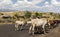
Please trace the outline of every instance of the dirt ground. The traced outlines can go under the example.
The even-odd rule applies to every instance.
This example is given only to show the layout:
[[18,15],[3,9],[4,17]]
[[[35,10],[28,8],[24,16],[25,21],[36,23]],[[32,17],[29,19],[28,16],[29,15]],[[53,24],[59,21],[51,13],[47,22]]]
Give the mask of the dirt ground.
[[14,31],[14,24],[3,24],[5,25],[0,25],[0,37],[60,37],[60,23],[59,26],[55,28],[50,30],[50,32],[45,35],[46,34],[36,34],[33,36],[28,34],[28,28],[30,27],[24,27],[24,30],[22,31]]

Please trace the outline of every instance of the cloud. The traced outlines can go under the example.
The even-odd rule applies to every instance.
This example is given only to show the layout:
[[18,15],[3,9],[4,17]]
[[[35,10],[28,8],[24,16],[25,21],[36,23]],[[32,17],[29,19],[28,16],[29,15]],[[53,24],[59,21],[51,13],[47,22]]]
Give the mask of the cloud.
[[14,5],[12,1],[13,0],[0,0],[0,9],[14,9],[15,10],[16,9],[28,7],[37,7],[35,4],[42,2],[42,0],[33,0],[30,2],[27,0],[17,0],[17,3],[16,1]]
[[21,9],[26,10],[27,10],[28,7],[28,9],[33,8],[31,9],[35,8],[39,8],[41,7],[36,5],[36,4],[42,2],[42,0],[33,0],[30,2],[26,0],[20,1],[22,0],[17,0],[17,2],[13,5],[14,9],[19,10],[23,10]]
[[26,0],[16,0],[18,1],[13,4],[14,3],[10,0],[0,0],[0,9],[4,9],[7,10],[5,9],[10,10],[15,10],[22,11],[26,10],[31,11],[39,11],[50,12],[48,11],[53,12],[60,12],[60,7],[56,6],[59,5],[60,5],[60,2],[58,2],[55,0],[51,0],[51,4],[48,2],[46,1],[44,4],[46,5],[40,6],[35,5],[42,2],[44,2],[44,0],[34,0],[30,1]]
[[56,6],[60,6],[60,2],[59,2],[56,0],[51,0],[51,4]]
[[29,2],[22,1],[18,1],[13,5],[16,7],[26,7],[30,5],[33,5]]
[[15,6],[26,7],[30,6],[35,5],[43,1],[44,0],[33,0],[30,2],[27,0],[22,0],[24,1],[18,0],[17,1],[14,5]]
[[43,2],[45,0],[32,0],[32,2],[31,0],[32,4],[37,4]]
[[8,5],[12,4],[12,1],[10,0],[2,0],[4,1],[0,1],[0,6],[3,5]]
[[45,2],[46,5],[50,4],[48,3],[50,2]]
[[7,9],[11,7],[12,7],[13,4],[11,0],[4,0],[0,1],[0,9]]
[[50,6],[49,2],[46,1],[44,4],[46,5],[42,7],[51,7],[51,4]]

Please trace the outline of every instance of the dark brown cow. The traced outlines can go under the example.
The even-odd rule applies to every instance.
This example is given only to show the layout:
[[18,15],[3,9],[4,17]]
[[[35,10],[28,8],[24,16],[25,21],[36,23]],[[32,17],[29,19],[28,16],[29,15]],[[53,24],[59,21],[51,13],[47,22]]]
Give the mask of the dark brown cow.
[[49,24],[50,24],[50,28],[54,28],[54,27],[58,26],[58,24],[60,21],[58,20],[48,20]]

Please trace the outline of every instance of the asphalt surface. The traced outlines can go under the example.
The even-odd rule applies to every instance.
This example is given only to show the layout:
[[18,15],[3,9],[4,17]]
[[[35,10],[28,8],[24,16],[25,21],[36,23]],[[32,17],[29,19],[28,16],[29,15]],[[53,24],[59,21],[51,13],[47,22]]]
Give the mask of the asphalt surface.
[[[24,29],[22,31],[16,31],[14,30],[15,29],[14,24],[4,24],[4,25],[0,25],[0,37],[50,37],[52,35],[52,37],[55,37],[58,36],[58,34],[60,34],[60,33],[57,33],[57,34],[54,31],[58,29],[59,30],[59,28],[56,28],[56,29],[52,29],[53,30],[53,32],[51,31],[51,33],[47,33],[47,35],[44,34],[36,34],[33,36],[33,35],[30,35],[28,34],[28,29],[29,27],[24,27]],[[54,36],[52,35],[54,33],[56,34],[56,36],[55,35]],[[59,36],[60,37],[60,36]]]
[[23,27],[25,28],[21,31],[16,31],[15,32],[14,27],[15,29],[14,24],[3,24],[5,25],[1,25],[0,28],[0,37],[37,37],[38,36],[39,37],[43,34],[36,34],[33,36],[28,34],[28,28],[30,27]]

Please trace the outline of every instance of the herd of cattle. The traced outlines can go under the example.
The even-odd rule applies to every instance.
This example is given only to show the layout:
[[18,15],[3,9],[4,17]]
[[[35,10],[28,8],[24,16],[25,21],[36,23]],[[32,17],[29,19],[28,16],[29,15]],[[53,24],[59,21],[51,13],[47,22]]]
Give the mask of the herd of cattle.
[[42,32],[40,31],[44,32],[45,35],[48,31],[49,32],[50,29],[55,27],[59,25],[57,24],[60,23],[60,20],[56,20],[52,19],[52,20],[44,18],[39,18],[41,19],[37,18],[34,18],[36,19],[32,19],[29,21],[19,21],[19,20],[15,22],[15,31],[20,30],[22,30],[24,26],[28,26],[30,24],[29,28],[29,32],[27,33],[34,35],[34,33],[38,31],[38,32]]

